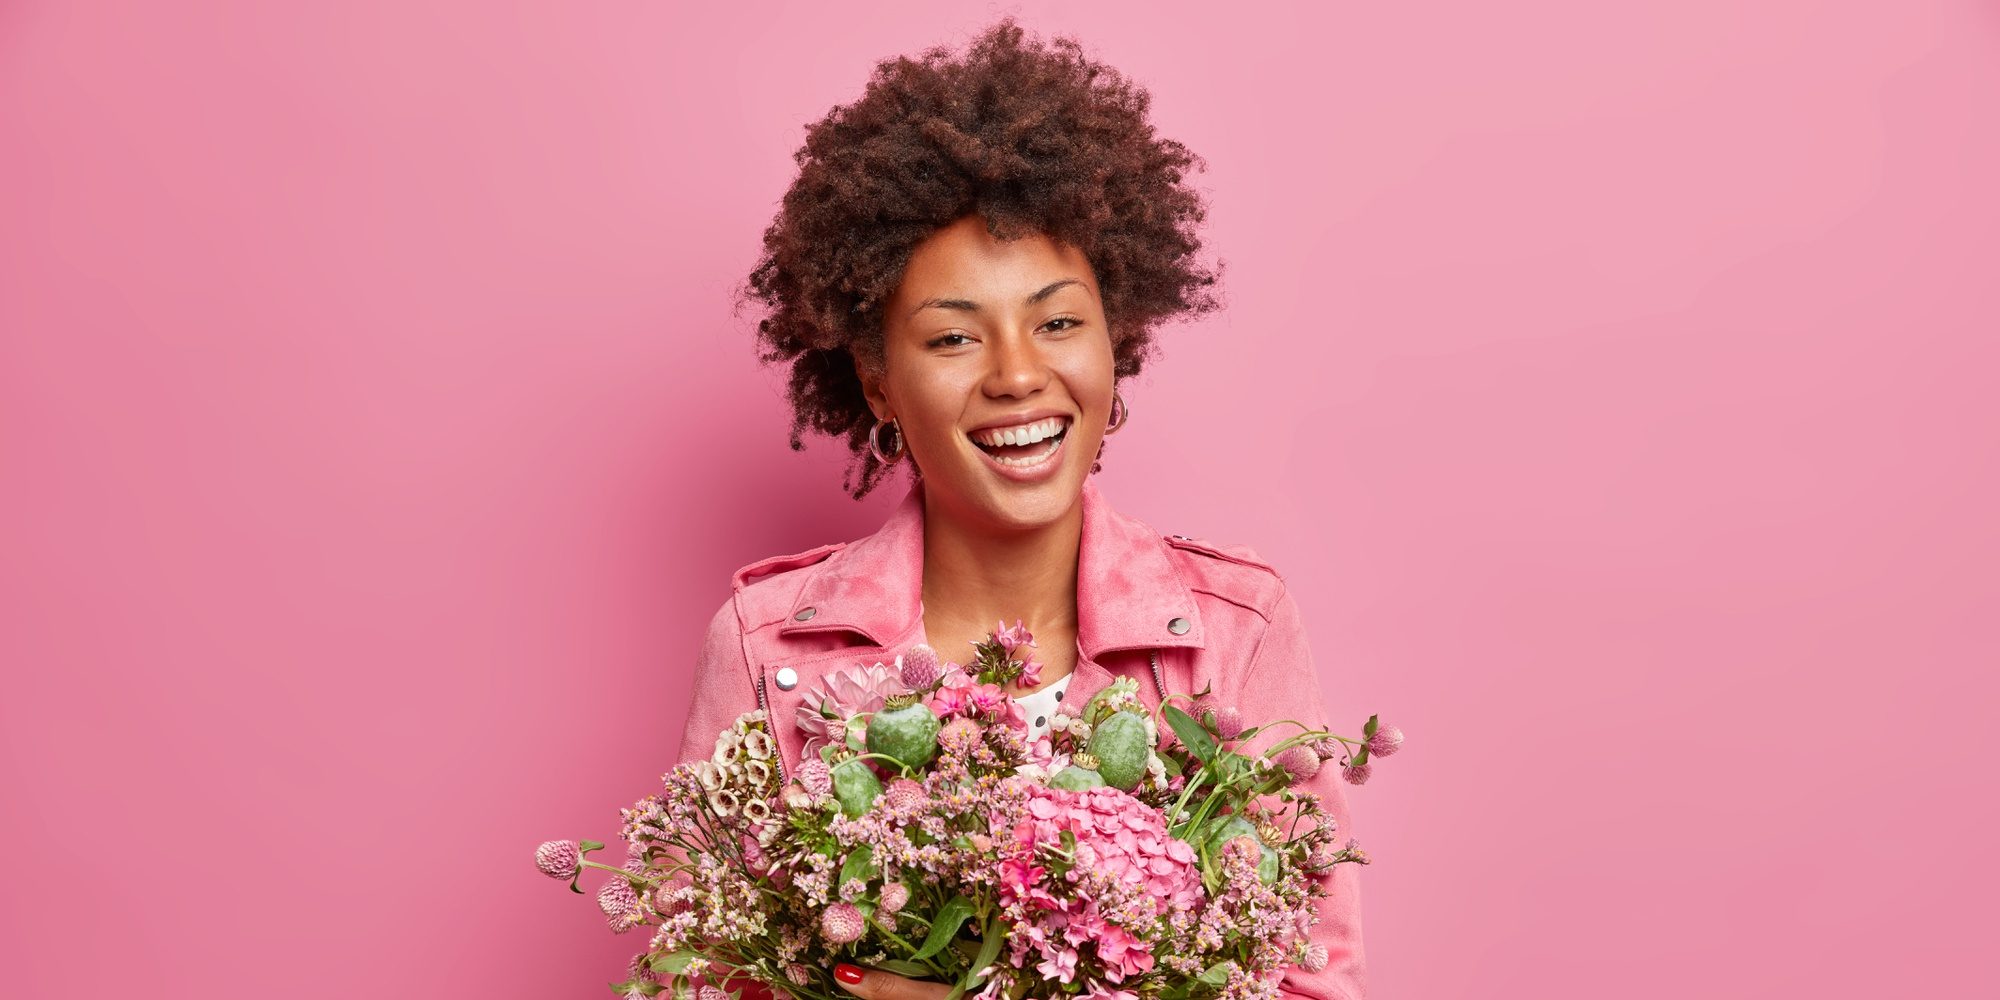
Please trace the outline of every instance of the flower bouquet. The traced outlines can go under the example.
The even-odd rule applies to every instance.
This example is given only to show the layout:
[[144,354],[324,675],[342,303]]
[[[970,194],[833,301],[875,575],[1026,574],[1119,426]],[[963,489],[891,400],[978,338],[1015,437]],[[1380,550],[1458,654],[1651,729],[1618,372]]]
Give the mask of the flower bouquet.
[[[1018,655],[1034,642],[1019,623],[982,639],[970,664],[947,663],[927,646],[831,677],[789,721],[811,734],[797,774],[787,777],[767,712],[746,712],[718,737],[711,759],[679,765],[663,777],[664,789],[621,811],[629,856],[619,867],[588,860],[601,842],[551,841],[536,850],[539,870],[576,886],[584,867],[611,872],[596,896],[614,931],[653,926],[652,940],[613,989],[624,997],[720,1000],[753,981],[806,1000],[844,998],[827,972],[839,961],[953,984],[952,999],[1007,1000],[1054,996],[1109,1000],[1269,1000],[1288,964],[1318,971],[1328,954],[1309,939],[1324,878],[1337,864],[1369,861],[1352,839],[1344,841],[1314,795],[1292,787],[1338,758],[1349,782],[1366,781],[1370,759],[1395,752],[1403,737],[1371,716],[1357,740],[1278,720],[1251,725],[1205,693],[1171,698],[1157,717],[1139,700],[1136,683],[1121,677],[1076,709],[1057,710],[1046,737],[1032,741],[1005,684],[1036,682],[1039,665]],[[1248,740],[1264,731],[1287,734],[1260,752],[1248,751]]]

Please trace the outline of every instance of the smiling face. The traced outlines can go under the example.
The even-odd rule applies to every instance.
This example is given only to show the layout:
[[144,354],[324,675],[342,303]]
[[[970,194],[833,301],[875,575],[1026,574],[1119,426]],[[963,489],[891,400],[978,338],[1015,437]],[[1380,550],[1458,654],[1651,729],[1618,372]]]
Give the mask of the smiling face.
[[923,478],[927,502],[980,529],[1007,531],[1052,524],[1075,506],[1101,443],[1110,414],[1115,379],[1113,348],[1093,270],[1081,252],[1038,234],[1005,243],[991,236],[976,213],[942,228],[917,247],[885,309],[882,370],[862,373],[863,390],[877,419],[896,419]]

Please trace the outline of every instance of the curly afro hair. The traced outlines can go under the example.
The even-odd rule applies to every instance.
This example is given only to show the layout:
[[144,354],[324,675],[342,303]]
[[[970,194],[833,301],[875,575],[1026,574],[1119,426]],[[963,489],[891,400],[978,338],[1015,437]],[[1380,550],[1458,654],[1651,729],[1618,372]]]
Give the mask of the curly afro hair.
[[1223,270],[1196,261],[1206,207],[1182,176],[1206,164],[1179,142],[1156,136],[1147,116],[1151,96],[1112,68],[1087,58],[1075,39],[1031,40],[1010,15],[983,31],[960,57],[943,46],[878,62],[862,96],[807,127],[806,142],[794,155],[801,169],[763,237],[762,255],[738,297],[764,306],[757,334],[763,363],[790,363],[791,448],[801,451],[806,428],[845,440],[854,457],[842,487],[859,500],[888,472],[867,449],[873,416],[863,396],[860,371],[879,372],[883,359],[882,312],[916,247],[937,230],[972,213],[982,216],[991,235],[1004,240],[1039,233],[1078,249],[1092,264],[1102,297],[1119,378],[1135,375],[1154,350],[1153,331],[1165,319],[1198,316],[1220,307],[1214,291]]

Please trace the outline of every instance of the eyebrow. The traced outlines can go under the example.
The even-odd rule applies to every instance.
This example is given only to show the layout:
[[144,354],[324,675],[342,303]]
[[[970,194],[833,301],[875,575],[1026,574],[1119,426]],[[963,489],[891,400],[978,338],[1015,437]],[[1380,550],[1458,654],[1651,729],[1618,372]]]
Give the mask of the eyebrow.
[[[938,308],[971,312],[978,312],[981,308],[979,304],[967,299],[930,298],[924,301],[911,310],[907,317],[913,317],[925,308]],[[1028,305],[1034,305],[1047,298],[1063,287],[1071,285],[1084,285],[1078,278],[1064,278],[1051,283],[1027,297],[1023,302]]]

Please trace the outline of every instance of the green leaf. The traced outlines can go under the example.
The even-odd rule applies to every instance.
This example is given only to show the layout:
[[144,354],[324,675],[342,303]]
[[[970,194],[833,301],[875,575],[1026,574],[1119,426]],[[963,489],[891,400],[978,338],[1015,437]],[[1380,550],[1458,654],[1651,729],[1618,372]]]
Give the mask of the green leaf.
[[1197,979],[1201,982],[1208,985],[1220,987],[1227,981],[1228,975],[1235,963],[1229,960],[1223,960],[1207,968]]
[[649,965],[654,971],[677,975],[684,973],[689,963],[694,959],[699,957],[699,953],[691,950],[683,950],[651,958]]
[[857,879],[868,881],[876,877],[877,870],[872,860],[872,848],[862,845],[849,854],[841,869],[835,888],[835,893],[850,880]]
[[1163,713],[1170,726],[1184,745],[1198,759],[1205,763],[1212,759],[1216,751],[1216,745],[1204,727],[1181,709],[1170,705],[1163,708]]
[[1371,738],[1376,733],[1378,725],[1378,715],[1371,715],[1363,727],[1363,740]]
[[962,925],[974,912],[973,904],[963,896],[955,896],[938,911],[934,918],[929,932],[918,952],[913,956],[913,960],[921,961],[939,953],[954,939]]
[[998,920],[988,921],[983,933],[983,943],[979,951],[960,986],[961,991],[983,983],[985,978],[979,975],[980,971],[995,963],[1004,939]]
[[590,840],[582,840],[579,844],[581,853],[587,853],[594,850],[604,849],[605,844]]
[[1177,759],[1170,755],[1160,755],[1159,758],[1162,762],[1167,780],[1182,776],[1184,769]]

